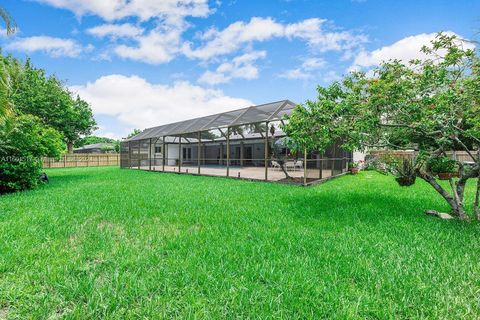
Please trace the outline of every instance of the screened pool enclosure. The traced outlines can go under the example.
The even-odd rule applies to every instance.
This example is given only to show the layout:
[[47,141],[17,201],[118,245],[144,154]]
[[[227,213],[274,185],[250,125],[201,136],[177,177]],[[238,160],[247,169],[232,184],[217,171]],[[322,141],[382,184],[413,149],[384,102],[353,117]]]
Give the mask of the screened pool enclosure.
[[290,182],[302,184],[307,184],[341,174],[347,171],[352,154],[339,148],[340,143],[335,143],[323,153],[313,150],[306,150],[296,153],[289,150],[284,142],[286,137],[281,128],[285,121],[285,115],[289,115],[296,105],[288,99],[179,122],[164,125],[147,129],[135,136],[122,142],[121,147],[121,167],[144,170],[214,176],[219,176],[268,181]]

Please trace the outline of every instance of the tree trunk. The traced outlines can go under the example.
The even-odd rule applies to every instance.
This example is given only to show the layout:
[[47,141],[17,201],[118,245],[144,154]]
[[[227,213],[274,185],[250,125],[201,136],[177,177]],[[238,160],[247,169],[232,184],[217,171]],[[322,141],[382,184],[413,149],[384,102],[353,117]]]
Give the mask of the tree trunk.
[[457,209],[454,209],[456,215],[462,220],[468,220],[468,216],[467,216],[465,211],[463,202],[464,196],[464,183],[461,187],[461,192],[459,192],[459,187],[458,189],[459,184],[455,184],[452,178],[450,178],[449,181],[452,191],[453,195],[453,199],[455,203],[455,208]]
[[67,142],[67,148],[68,154],[73,154],[73,146],[74,146],[73,142]]
[[450,206],[452,215],[456,216],[461,220],[468,220],[468,216],[466,215],[465,210],[463,204],[463,200],[458,193],[456,188],[455,188],[452,179],[450,182],[454,196],[448,193],[436,180],[431,173],[425,172],[427,173],[419,173],[419,177],[421,178],[431,185],[445,200]]
[[283,163],[280,163],[280,166],[287,179],[291,179],[291,177],[288,173],[288,172],[285,167],[285,162],[281,162]]

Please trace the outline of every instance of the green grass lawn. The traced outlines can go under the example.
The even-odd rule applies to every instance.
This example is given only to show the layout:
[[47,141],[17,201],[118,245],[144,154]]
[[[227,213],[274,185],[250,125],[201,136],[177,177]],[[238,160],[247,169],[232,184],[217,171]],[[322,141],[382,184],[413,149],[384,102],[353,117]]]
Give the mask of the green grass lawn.
[[[405,319],[420,318],[441,319],[480,318],[480,224],[441,220],[423,215],[424,209],[447,210],[446,204],[425,183],[419,182],[411,188],[399,188],[392,178],[369,172],[339,178],[318,186],[308,188],[277,184],[107,168],[78,168],[50,170],[51,183],[35,190],[0,197],[0,318],[117,318],[280,318]],[[472,200],[473,180],[467,198]]]

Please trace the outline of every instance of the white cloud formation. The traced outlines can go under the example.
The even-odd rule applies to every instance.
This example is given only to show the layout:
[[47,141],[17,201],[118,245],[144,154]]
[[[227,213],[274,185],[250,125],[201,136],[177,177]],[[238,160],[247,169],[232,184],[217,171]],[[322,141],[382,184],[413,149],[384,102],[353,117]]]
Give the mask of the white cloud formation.
[[[407,37],[392,44],[369,52],[367,51],[361,51],[355,58],[351,69],[368,68],[379,64],[383,61],[387,61],[391,59],[398,59],[405,63],[413,59],[425,59],[426,55],[420,51],[423,45],[431,45],[431,41],[435,39],[436,33],[431,33],[429,34],[424,33]],[[472,48],[475,46],[470,43],[465,43],[465,48]],[[455,35],[460,38],[463,38],[451,31],[446,32],[447,35]]]
[[144,29],[129,23],[122,24],[105,24],[90,28],[86,30],[86,32],[97,37],[101,38],[105,37],[118,38],[132,38],[141,35],[144,31]]
[[313,71],[323,68],[326,64],[325,60],[321,58],[307,58],[299,67],[292,69],[288,70],[278,75],[282,78],[293,79],[297,80],[298,79],[306,80],[314,77]]
[[220,90],[207,89],[185,82],[177,82],[172,85],[153,84],[138,76],[127,76],[114,74],[105,76],[81,86],[72,86],[71,90],[77,93],[84,99],[90,103],[96,115],[109,115],[132,127],[144,128],[216,113],[253,105],[249,100],[227,96]]
[[224,62],[217,67],[215,71],[207,71],[200,77],[199,82],[206,83],[212,85],[229,82],[232,78],[253,79],[258,78],[258,68],[254,64],[255,60],[266,58],[266,51],[258,51],[256,52],[250,52],[234,58],[229,62]]
[[198,17],[205,17],[211,12],[208,4],[208,0],[35,0],[38,2],[44,3],[55,7],[70,10],[78,16],[91,15],[96,15],[108,21],[116,20],[128,17],[137,17],[144,21],[153,18],[160,18],[166,20],[189,16]]
[[246,45],[256,42],[261,42],[275,38],[284,37],[290,39],[300,39],[307,42],[311,48],[320,52],[324,52],[334,50],[349,50],[367,41],[366,35],[355,35],[346,31],[332,31],[324,30],[326,25],[326,20],[317,18],[307,19],[297,23],[285,24],[280,23],[270,18],[253,17],[249,22],[245,22],[239,21],[231,24],[221,31],[212,28],[199,37],[206,43],[197,48],[193,48],[191,43],[185,45],[183,50],[185,55],[190,58],[209,59],[216,56],[228,54],[233,52]]
[[182,34],[187,27],[185,23],[181,24],[171,24],[161,23],[154,29],[149,31],[146,35],[142,36],[136,37],[137,45],[135,46],[126,45],[122,44],[115,47],[114,52],[120,57],[152,64],[159,64],[169,62],[180,52],[180,48],[182,44]]
[[32,53],[38,51],[44,52],[50,56],[57,58],[58,57],[77,57],[83,52],[93,50],[92,46],[83,47],[75,41],[71,39],[67,39],[44,36],[32,36],[34,37],[18,38],[7,44],[6,49],[11,50],[20,51],[28,53]]

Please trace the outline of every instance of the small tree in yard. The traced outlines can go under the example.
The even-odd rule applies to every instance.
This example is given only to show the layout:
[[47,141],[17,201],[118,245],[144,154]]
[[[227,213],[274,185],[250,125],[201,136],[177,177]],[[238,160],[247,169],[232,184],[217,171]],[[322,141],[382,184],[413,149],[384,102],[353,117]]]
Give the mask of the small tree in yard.
[[[293,140],[312,148],[323,150],[336,139],[343,138],[345,142],[343,146],[349,150],[375,148],[386,150],[402,150],[412,149],[416,151],[411,163],[401,163],[396,167],[397,181],[411,186],[417,177],[425,181],[444,198],[451,208],[451,213],[460,219],[468,219],[464,205],[464,192],[467,181],[480,176],[480,58],[475,50],[464,48],[465,42],[455,37],[440,33],[429,47],[421,48],[428,58],[421,60],[414,60],[406,64],[396,60],[383,63],[369,76],[363,72],[354,72],[327,88],[318,87],[318,101],[309,101],[303,106],[298,106],[289,118],[289,122],[284,129]],[[452,164],[446,160],[447,152],[453,150],[465,150],[471,159],[470,163],[455,162],[454,166],[458,173],[458,178],[448,176],[448,185],[439,183],[435,176],[438,170],[453,170]],[[480,220],[479,198],[480,178],[476,184],[476,193],[473,204],[476,217]]]

